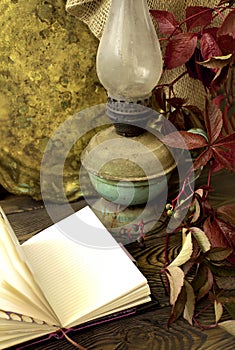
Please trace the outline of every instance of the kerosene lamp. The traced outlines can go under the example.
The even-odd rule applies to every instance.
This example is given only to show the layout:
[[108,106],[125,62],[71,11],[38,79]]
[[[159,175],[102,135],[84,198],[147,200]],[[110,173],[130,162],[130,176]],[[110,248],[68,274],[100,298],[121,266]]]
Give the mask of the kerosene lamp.
[[110,11],[98,49],[97,56],[97,73],[100,81],[107,91],[108,97],[106,107],[106,113],[113,125],[96,134],[91,140],[84,152],[82,158],[82,163],[89,175],[92,184],[100,197],[94,205],[93,209],[108,229],[115,232],[121,228],[135,227],[140,220],[152,223],[144,229],[148,231],[153,227],[154,220],[162,210],[161,203],[165,203],[167,192],[167,181],[172,171],[176,167],[175,162],[168,149],[153,133],[149,132],[147,126],[150,120],[156,117],[156,112],[150,108],[150,99],[152,90],[158,82],[162,73],[162,57],[158,38],[151,18],[146,0],[112,0]]

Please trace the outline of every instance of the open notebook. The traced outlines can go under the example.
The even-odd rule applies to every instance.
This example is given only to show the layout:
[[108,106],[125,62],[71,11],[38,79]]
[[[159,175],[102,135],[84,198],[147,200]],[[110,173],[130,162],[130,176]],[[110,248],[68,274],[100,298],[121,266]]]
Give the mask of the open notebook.
[[[78,212],[40,232],[21,245],[19,243],[3,211],[0,208],[0,348],[3,349],[53,332],[59,329],[73,327],[98,318],[131,308],[140,304],[150,301],[150,290],[146,279],[137,268],[123,250],[104,227],[88,206]],[[72,230],[72,236],[67,235],[68,230]]]

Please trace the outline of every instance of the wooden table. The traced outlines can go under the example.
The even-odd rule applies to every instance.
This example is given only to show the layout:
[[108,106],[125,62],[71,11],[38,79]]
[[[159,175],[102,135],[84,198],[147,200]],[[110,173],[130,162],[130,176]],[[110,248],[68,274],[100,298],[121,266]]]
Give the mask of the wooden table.
[[[166,295],[158,273],[164,264],[164,251],[165,237],[164,230],[160,229],[146,237],[146,248],[142,249],[136,242],[128,245],[128,249],[136,259],[140,269],[148,279],[153,295],[159,302],[159,306],[152,310],[147,310],[141,314],[117,320],[78,332],[69,333],[71,338],[89,350],[187,350],[235,350],[235,337],[219,328],[201,331],[198,327],[190,325],[182,319],[173,324],[168,331],[167,323],[170,313],[169,299]],[[51,221],[42,203],[34,201],[27,197],[18,197],[1,192],[0,204],[5,211],[20,241],[22,242],[41,230],[51,225]],[[219,204],[229,203],[234,200],[234,176],[228,175],[215,177],[216,192],[212,195],[212,202]],[[26,348],[32,350],[42,350],[75,349],[75,347],[65,339],[58,340],[53,338],[36,346]],[[172,258],[180,250],[180,234],[171,236],[169,254]],[[229,292],[235,294],[235,279],[228,279],[221,282]],[[203,322],[210,323],[214,321],[213,308],[204,315]],[[86,204],[81,200],[73,204],[74,209],[78,210]],[[224,311],[223,321],[230,316]]]

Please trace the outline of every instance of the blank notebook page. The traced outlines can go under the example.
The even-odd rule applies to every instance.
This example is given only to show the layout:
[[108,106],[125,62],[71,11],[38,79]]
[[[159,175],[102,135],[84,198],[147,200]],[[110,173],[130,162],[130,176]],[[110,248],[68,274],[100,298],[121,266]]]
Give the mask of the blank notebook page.
[[[104,227],[88,206],[78,212],[63,220],[59,223],[50,227],[36,235],[22,245],[27,258],[34,272],[34,276],[40,285],[47,299],[59,318],[63,327],[74,322],[90,312],[148,283],[145,278],[119,246],[110,234]],[[70,234],[69,238],[66,231]]]

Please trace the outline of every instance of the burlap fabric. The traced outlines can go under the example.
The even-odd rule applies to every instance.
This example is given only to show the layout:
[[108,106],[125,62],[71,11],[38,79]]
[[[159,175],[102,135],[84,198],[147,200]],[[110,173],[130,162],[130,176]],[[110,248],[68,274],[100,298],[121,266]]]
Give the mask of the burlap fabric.
[[[69,13],[77,17],[88,25],[91,31],[100,39],[110,8],[111,0],[67,0],[66,9]],[[218,0],[196,0],[147,0],[150,9],[168,10],[174,13],[175,17],[179,20],[183,19],[185,15],[185,10],[187,6],[213,6],[218,4]],[[183,98],[187,98],[189,102],[203,109],[204,103],[204,96],[205,92],[201,83],[188,77],[185,77],[177,83],[176,88],[177,95]],[[165,83],[173,81],[180,73],[184,71],[184,67],[173,69],[174,70],[167,71],[161,81],[161,82]]]

